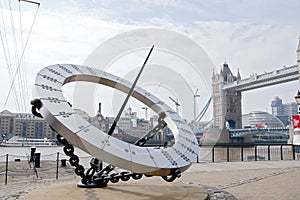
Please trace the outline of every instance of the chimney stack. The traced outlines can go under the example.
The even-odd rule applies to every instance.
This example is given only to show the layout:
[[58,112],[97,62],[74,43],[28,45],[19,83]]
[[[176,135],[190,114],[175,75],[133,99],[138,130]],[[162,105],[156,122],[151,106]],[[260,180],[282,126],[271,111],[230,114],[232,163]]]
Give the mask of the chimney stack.
[[98,113],[102,114],[101,113],[101,103],[99,103]]

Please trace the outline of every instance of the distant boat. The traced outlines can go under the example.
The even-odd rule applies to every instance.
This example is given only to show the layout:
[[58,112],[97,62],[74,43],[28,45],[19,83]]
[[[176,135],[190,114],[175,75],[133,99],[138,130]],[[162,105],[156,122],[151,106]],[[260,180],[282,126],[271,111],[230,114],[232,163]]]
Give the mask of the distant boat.
[[13,147],[23,147],[40,146],[38,147],[44,146],[46,147],[57,146],[57,144],[55,140],[54,139],[50,139],[46,138],[42,139],[24,138],[17,136],[13,136],[13,137],[6,141],[6,140],[0,143],[0,146]]

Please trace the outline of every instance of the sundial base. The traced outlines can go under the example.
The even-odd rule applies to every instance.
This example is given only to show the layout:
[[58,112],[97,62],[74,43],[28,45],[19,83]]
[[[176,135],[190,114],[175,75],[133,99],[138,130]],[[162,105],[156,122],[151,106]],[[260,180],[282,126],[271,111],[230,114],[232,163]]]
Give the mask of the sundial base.
[[108,183],[107,187],[99,188],[80,188],[76,186],[76,182],[67,182],[44,187],[31,191],[22,198],[24,200],[40,200],[42,195],[43,200],[61,199],[68,200],[96,199],[107,200],[115,199],[124,200],[140,200],[149,199],[153,200],[172,199],[188,200],[192,199],[201,200],[207,199],[208,193],[204,190],[194,185],[185,184],[178,181],[171,183],[166,182],[158,178],[153,177],[154,181],[150,179],[132,180],[125,182],[119,182],[115,184]]
[[78,184],[77,182],[77,187],[82,188],[102,188],[107,186],[107,184],[97,184],[93,183],[87,184],[82,184],[80,181]]

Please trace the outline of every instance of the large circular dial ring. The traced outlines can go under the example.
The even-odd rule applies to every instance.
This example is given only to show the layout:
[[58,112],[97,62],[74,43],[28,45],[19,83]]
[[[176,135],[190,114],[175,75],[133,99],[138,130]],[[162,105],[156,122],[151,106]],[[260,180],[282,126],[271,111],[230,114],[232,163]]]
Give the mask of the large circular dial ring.
[[46,67],[39,72],[36,78],[35,87],[38,97],[41,101],[42,105],[39,111],[51,127],[73,144],[75,146],[97,158],[115,166],[137,173],[141,173],[150,175],[165,176],[170,175],[173,169],[178,169],[182,172],[189,168],[193,161],[195,161],[199,152],[199,147],[196,138],[189,125],[175,112],[166,104],[145,90],[139,87],[135,88],[132,96],[146,105],[159,114],[165,116],[164,120],[174,135],[175,143],[169,147],[142,147],[122,141],[98,129],[86,121],[78,114],[74,112],[69,104],[65,99],[62,92],[62,86],[71,82],[82,81],[105,85],[127,93],[131,89],[132,83],[106,72],[96,69],[84,66],[69,64],[58,64]]

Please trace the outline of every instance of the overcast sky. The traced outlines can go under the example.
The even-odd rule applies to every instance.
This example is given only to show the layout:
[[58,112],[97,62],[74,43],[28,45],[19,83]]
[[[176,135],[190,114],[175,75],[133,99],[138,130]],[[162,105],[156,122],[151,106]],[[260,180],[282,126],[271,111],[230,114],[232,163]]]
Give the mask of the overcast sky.
[[[268,1],[254,0],[250,1],[218,0],[187,1],[175,0],[98,0],[86,1],[80,0],[52,1],[40,0],[41,5],[26,50],[25,57],[26,71],[21,70],[26,76],[29,93],[26,101],[31,100],[31,91],[36,73],[45,66],[58,63],[68,63],[83,64],[88,55],[103,42],[117,34],[141,28],[162,28],[178,32],[190,38],[203,48],[217,68],[226,60],[234,74],[239,70],[242,78],[247,78],[253,72],[260,74],[296,64],[297,58],[296,53],[300,31],[300,0],[278,0]],[[243,93],[243,112],[247,113],[256,110],[272,112],[270,105],[275,96],[282,98],[284,103],[293,102],[295,94],[300,87],[298,81],[255,90]],[[11,4],[15,29],[11,29],[11,22],[8,0],[1,0],[2,15],[0,27],[2,36],[6,33],[8,39],[10,52],[13,56],[14,46],[10,44],[13,40],[13,30],[20,39],[19,6],[17,0]],[[9,88],[9,79],[3,48],[1,48],[0,73],[1,90],[0,107],[13,111],[18,111],[14,102],[12,94],[8,103],[3,107]],[[21,2],[22,26],[24,42],[30,28],[37,6]]]

